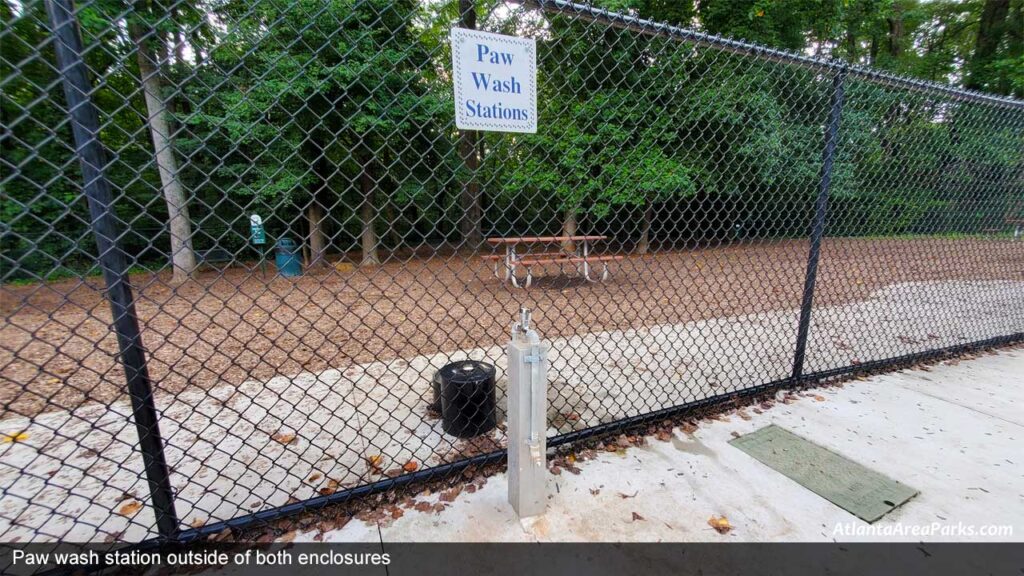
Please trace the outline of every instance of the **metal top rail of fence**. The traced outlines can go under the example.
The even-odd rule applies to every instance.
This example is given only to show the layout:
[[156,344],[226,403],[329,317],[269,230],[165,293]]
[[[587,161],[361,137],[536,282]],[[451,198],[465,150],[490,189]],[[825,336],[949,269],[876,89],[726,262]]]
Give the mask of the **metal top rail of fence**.
[[[522,306],[533,310],[532,326],[550,343],[547,446],[556,447],[819,379],[1024,340],[1024,241],[1020,241],[1024,187],[1024,102],[923,81],[834,60],[785,51],[559,0],[418,3],[411,0],[307,0],[119,2],[2,1],[0,80],[4,132],[0,138],[0,271],[3,319],[0,329],[0,540],[142,542],[157,538],[189,541],[428,481],[448,478],[506,458],[505,411],[508,328]],[[537,127],[535,135],[456,129],[448,29],[455,26],[536,39]],[[446,427],[433,382],[441,368],[463,360],[494,367],[494,398],[462,407],[489,426],[465,438]]]

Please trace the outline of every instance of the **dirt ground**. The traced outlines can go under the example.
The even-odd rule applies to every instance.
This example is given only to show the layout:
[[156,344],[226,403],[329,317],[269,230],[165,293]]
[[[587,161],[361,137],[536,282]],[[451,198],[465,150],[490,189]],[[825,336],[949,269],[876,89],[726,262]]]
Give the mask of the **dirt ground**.
[[[582,283],[552,270],[529,289],[514,289],[493,276],[489,263],[476,256],[438,254],[431,258],[396,259],[377,267],[342,272],[332,268],[315,269],[296,279],[264,278],[260,272],[239,268],[201,273],[195,281],[172,290],[167,273],[132,275],[144,345],[149,351],[148,371],[157,391],[174,394],[191,387],[203,388],[346,366],[358,363],[505,343],[510,324],[520,306],[532,307],[536,329],[547,338],[797,308],[801,301],[808,247],[806,241],[781,241],[659,251],[643,256],[631,255],[616,265],[610,280],[599,284]],[[87,403],[109,403],[123,396],[124,377],[116,361],[117,342],[109,332],[110,313],[98,278],[0,288],[0,417],[15,413],[27,416],[58,409],[73,409]],[[1024,280],[1024,243],[1005,239],[915,239],[827,239],[823,247],[815,304],[832,305],[865,299],[874,291],[891,284],[943,280]]]

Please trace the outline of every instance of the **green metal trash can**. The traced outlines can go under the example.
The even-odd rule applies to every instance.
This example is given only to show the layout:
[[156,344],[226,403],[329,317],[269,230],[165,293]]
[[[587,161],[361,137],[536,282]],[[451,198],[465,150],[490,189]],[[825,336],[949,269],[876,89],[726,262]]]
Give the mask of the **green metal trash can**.
[[277,267],[279,274],[284,277],[294,277],[302,275],[302,268],[300,250],[297,244],[291,238],[283,237],[278,240],[276,244],[275,263]]

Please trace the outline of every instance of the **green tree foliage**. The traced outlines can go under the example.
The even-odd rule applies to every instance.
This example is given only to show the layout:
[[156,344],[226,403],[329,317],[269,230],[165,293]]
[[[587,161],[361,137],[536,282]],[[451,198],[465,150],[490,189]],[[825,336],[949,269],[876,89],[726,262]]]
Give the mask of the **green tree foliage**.
[[[581,232],[600,231],[643,244],[653,216],[668,241],[741,235],[801,236],[816,192],[831,77],[800,68],[581,20],[479,1],[477,21],[481,29],[538,38],[540,132],[534,135],[486,133],[477,142],[480,167],[471,175],[457,152],[447,31],[459,19],[458,0],[199,0],[146,3],[146,11],[125,0],[80,1],[78,14],[103,125],[101,137],[113,160],[107,169],[127,231],[122,242],[139,263],[163,269],[168,256],[167,220],[129,24],[137,20],[153,31],[174,141],[198,250],[221,245],[246,257],[247,214],[265,216],[271,239],[287,235],[303,239],[317,258],[327,252],[360,252],[368,264],[381,257],[374,249],[445,240],[459,242],[460,190],[469,177],[481,183],[485,234],[557,232],[567,213],[580,218]],[[1024,139],[1018,113],[853,79],[849,82],[834,180],[832,234],[869,234],[980,230],[997,225],[1020,188]],[[1024,95],[1024,0],[599,0],[598,6],[648,19],[998,94]],[[42,1],[0,0],[0,112],[3,120],[0,228],[4,279],[92,266],[93,245]]]
[[[487,158],[487,168],[495,172],[487,181],[498,193],[512,201],[521,194],[554,200],[546,206],[557,212],[589,212],[601,219],[616,206],[642,207],[649,203],[679,195],[692,195],[696,188],[690,165],[671,147],[676,138],[665,87],[680,79],[670,64],[673,46],[660,42],[651,43],[630,33],[556,19],[551,22],[552,38],[541,52],[539,100],[539,125],[558,125],[558,130],[542,130],[536,134],[504,140]],[[550,227],[548,219],[539,220],[541,227]]]
[[[219,190],[229,190],[239,204],[258,205],[287,215],[313,202],[327,209],[327,218],[352,234],[367,225],[373,233],[378,209],[393,202],[402,207],[429,197],[430,163],[437,131],[436,119],[444,113],[440,99],[427,91],[423,71],[428,59],[422,45],[416,42],[410,25],[417,6],[412,1],[278,0],[260,3],[255,11],[248,2],[225,2],[214,13],[233,24],[197,72],[201,81],[190,84],[188,100],[195,104],[185,118],[193,136],[180,142],[191,159],[197,188],[208,197],[215,197]],[[356,217],[350,207],[371,207]]]

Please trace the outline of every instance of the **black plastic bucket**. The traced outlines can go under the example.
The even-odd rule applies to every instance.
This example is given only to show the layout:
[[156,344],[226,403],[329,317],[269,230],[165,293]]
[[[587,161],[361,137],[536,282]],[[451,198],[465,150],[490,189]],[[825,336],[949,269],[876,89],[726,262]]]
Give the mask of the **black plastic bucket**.
[[489,432],[496,427],[496,412],[495,369],[494,365],[476,361],[468,360],[448,364],[439,370],[441,391],[441,404],[442,426],[446,433],[462,438],[469,438]]

